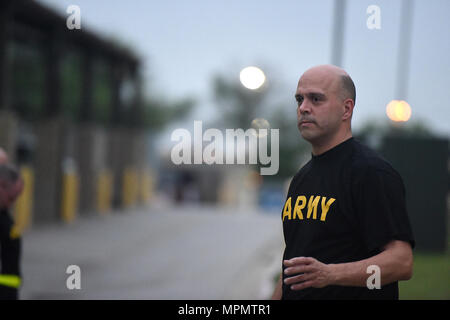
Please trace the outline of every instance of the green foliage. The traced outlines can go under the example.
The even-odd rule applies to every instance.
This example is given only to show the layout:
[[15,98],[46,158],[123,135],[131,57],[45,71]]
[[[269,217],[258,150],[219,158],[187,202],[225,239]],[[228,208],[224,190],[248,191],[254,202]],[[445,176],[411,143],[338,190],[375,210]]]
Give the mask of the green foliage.
[[213,80],[213,91],[214,95],[220,115],[220,124],[232,128],[241,128],[245,130],[249,128],[252,120],[260,116],[265,100],[269,91],[266,87],[256,90],[250,90],[245,88],[237,81],[231,80],[217,74]]
[[383,137],[388,135],[391,136],[414,137],[430,137],[434,135],[430,128],[426,127],[422,122],[416,121],[410,121],[406,123],[396,123],[384,121],[385,122],[370,120],[365,123],[355,134],[360,140],[365,141],[369,139],[374,136]]
[[429,299],[450,300],[450,272],[449,268],[450,264],[450,255],[448,254],[414,253],[414,259],[413,276],[410,280],[399,282],[399,295],[401,300],[420,299]]
[[[273,87],[265,86],[257,90],[249,90],[242,86],[238,81],[230,79],[223,75],[216,75],[213,81],[213,93],[218,110],[217,125],[229,128],[241,128],[245,130],[251,127],[252,120],[256,118],[265,118],[269,123],[271,129],[279,129],[279,159],[280,163],[278,175],[264,177],[264,182],[281,182],[288,178],[292,177],[299,169],[302,155],[308,150],[308,146],[302,138],[297,128],[296,115],[296,111],[295,106],[292,110],[284,107],[286,104],[275,103],[271,102],[271,98],[275,95]],[[273,150],[268,150],[270,155]]]
[[310,150],[309,144],[302,138],[297,128],[296,111],[295,109],[292,110],[292,114],[287,113],[281,106],[276,109],[270,117],[271,128],[279,128],[279,151],[280,165],[278,174],[274,177],[270,176],[264,178],[268,180],[283,180],[287,178],[291,178],[300,169],[302,156],[306,155]]
[[181,100],[175,101],[169,101],[163,98],[154,97],[148,98],[144,101],[144,117],[144,125],[149,129],[156,132],[165,128],[171,122],[180,120],[186,117],[193,109],[195,105],[195,100],[192,98],[186,98]]

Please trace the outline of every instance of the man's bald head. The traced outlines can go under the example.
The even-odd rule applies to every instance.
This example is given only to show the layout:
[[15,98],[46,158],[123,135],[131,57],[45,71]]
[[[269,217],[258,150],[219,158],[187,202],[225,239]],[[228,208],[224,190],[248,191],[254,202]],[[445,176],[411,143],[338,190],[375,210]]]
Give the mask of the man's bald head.
[[295,97],[297,101],[297,114],[298,126],[303,138],[310,142],[313,146],[314,152],[322,152],[327,145],[332,145],[345,138],[351,137],[351,122],[356,94],[355,87],[351,78],[343,69],[333,65],[320,65],[311,68],[304,72],[299,81],[296,92]]
[[337,91],[336,92],[342,100],[351,99],[356,103],[356,89],[353,81],[346,71],[343,69],[334,65],[326,64],[328,65],[321,65],[315,66],[309,69],[304,73],[300,79],[300,82],[304,77],[308,78],[312,77],[321,81],[326,81],[325,85]]

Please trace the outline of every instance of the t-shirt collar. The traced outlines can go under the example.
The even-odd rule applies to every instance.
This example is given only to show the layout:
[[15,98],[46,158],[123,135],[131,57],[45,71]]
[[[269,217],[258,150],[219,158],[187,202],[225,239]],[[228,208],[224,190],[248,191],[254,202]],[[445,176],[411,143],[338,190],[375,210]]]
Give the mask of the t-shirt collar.
[[337,145],[323,153],[319,155],[314,155],[311,153],[313,163],[314,162],[318,162],[322,161],[326,159],[330,159],[330,157],[334,157],[346,151],[348,147],[350,147],[351,143],[354,139],[355,138],[351,137]]

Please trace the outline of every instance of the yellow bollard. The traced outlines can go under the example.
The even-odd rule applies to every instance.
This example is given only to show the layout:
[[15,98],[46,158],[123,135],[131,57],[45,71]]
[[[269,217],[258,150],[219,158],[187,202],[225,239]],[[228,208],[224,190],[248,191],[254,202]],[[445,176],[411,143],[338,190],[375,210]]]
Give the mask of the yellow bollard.
[[62,202],[61,207],[61,214],[63,222],[69,223],[75,220],[77,211],[78,203],[79,181],[78,174],[74,171],[68,171],[63,174]]
[[140,186],[141,187],[140,194],[140,198],[143,204],[144,204],[148,205],[150,202],[152,197],[153,191],[153,182],[152,175],[150,169],[145,169],[147,170],[143,170],[141,177]]
[[99,173],[97,180],[97,209],[100,214],[104,214],[108,213],[111,209],[112,194],[113,188],[113,176],[110,170],[104,169]]
[[138,175],[136,169],[132,167],[126,167],[123,174],[122,195],[122,199],[123,207],[129,207],[133,206],[137,203],[138,197],[139,188],[138,183]]
[[129,207],[131,204],[130,194],[131,184],[131,180],[130,182],[131,176],[131,169],[127,167],[128,168],[125,168],[123,173],[122,188],[122,206],[125,207]]
[[138,174],[135,168],[131,168],[130,173],[130,204],[131,206],[135,206],[137,204],[139,195],[139,179]]
[[32,218],[33,199],[34,183],[34,173],[32,168],[28,166],[23,166],[20,170],[21,176],[24,182],[24,188],[21,194],[18,198],[14,207],[13,217],[14,219],[14,224],[11,230],[10,238],[17,238],[21,236],[25,230],[31,226]]

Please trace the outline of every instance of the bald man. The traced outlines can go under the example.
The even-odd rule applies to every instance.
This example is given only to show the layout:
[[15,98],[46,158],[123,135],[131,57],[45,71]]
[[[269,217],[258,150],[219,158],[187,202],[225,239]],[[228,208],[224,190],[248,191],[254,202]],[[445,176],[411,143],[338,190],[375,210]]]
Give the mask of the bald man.
[[282,273],[273,294],[272,299],[398,299],[398,281],[410,279],[412,275],[414,239],[405,205],[405,192],[402,179],[392,166],[373,151],[352,137],[351,122],[356,99],[356,90],[351,77],[341,68],[331,65],[320,65],[307,70],[300,78],[295,95],[297,103],[297,124],[302,137],[312,145],[311,159],[292,179],[282,213],[285,248],[282,265]]

